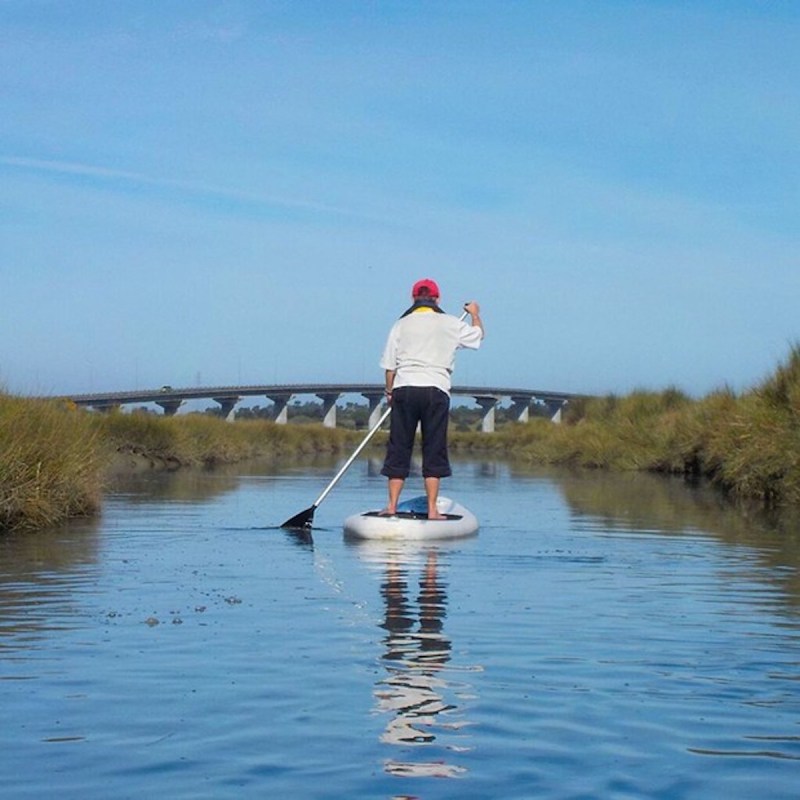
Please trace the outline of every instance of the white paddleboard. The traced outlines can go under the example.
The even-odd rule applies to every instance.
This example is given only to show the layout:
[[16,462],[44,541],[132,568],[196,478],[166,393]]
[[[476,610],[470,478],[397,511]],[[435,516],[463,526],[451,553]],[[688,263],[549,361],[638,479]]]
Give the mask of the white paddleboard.
[[443,520],[428,520],[427,515],[427,501],[423,495],[403,502],[398,507],[397,514],[393,516],[384,516],[377,510],[367,511],[347,517],[344,522],[345,537],[357,539],[428,541],[468,537],[476,534],[480,525],[474,514],[458,503],[446,497],[439,496],[437,506],[440,513],[447,517]]

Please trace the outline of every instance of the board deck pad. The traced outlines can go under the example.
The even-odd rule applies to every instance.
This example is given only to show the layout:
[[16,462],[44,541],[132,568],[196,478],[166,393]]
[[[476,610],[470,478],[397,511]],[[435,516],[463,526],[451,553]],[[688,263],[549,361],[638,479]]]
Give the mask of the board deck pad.
[[[363,512],[362,516],[369,517],[389,518],[396,517],[407,519],[412,519],[427,520],[428,516],[427,511],[423,512],[411,511],[403,511],[399,510],[393,515],[386,514],[381,511],[371,511]],[[455,520],[462,519],[462,515],[454,514],[444,514],[446,520]]]

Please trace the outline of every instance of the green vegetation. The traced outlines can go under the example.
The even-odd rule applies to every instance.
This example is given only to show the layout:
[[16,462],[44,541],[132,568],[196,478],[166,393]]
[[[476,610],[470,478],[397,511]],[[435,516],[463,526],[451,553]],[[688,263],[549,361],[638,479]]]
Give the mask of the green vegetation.
[[[348,402],[337,406],[337,427],[366,432],[369,426],[369,410],[364,403]],[[451,407],[450,418],[450,430],[461,431],[479,430],[481,425],[482,410],[478,407],[460,402],[457,397]],[[322,423],[323,419],[322,405],[318,402],[310,401],[302,402],[298,400],[290,405],[288,418],[289,424],[306,424],[312,422]],[[236,420],[274,420],[275,406],[262,407],[256,406],[238,408],[235,413]],[[498,407],[496,411],[496,424],[499,428],[512,420],[511,408]],[[530,414],[549,417],[547,408],[539,405],[533,405]],[[212,416],[223,417],[220,407],[211,407],[202,412]]]
[[794,346],[788,358],[766,382],[739,396],[726,388],[694,401],[675,388],[659,392],[638,391],[623,397],[584,398],[571,404],[560,426],[540,420],[506,427],[492,437],[464,433],[453,437],[453,446],[460,450],[493,450],[538,463],[623,470],[644,470],[705,478],[734,496],[761,500],[765,505],[800,504],[800,346]]
[[169,417],[150,414],[138,414],[113,413],[105,415],[92,415],[105,446],[118,453],[140,455],[157,465],[170,467],[189,466],[211,466],[265,456],[283,456],[320,453],[335,453],[345,449],[358,438],[352,432],[315,425],[281,425],[261,420],[241,420],[231,424],[211,415],[193,414]]
[[42,528],[68,517],[88,514],[98,510],[101,498],[104,451],[98,442],[96,428],[90,416],[55,401],[46,402],[12,397],[0,394],[0,530]]
[[319,425],[282,426],[263,421],[242,421],[232,425],[213,417],[202,415],[167,417],[135,413],[96,414],[83,411],[61,401],[43,401],[0,394],[0,531],[39,529],[71,517],[90,514],[98,511],[110,468],[118,455],[135,456],[154,467],[209,466],[263,456],[276,457],[347,451],[359,437],[352,432],[325,428]]
[[[584,398],[571,403],[560,426],[538,417],[525,424],[507,423],[493,435],[454,429],[451,440],[454,452],[491,452],[538,464],[682,474],[693,479],[705,478],[734,496],[757,499],[768,505],[800,505],[800,346],[794,346],[787,358],[764,383],[740,395],[725,388],[696,401],[674,388],[658,392],[637,391],[625,396]],[[288,457],[304,454],[351,452],[364,431],[326,428],[319,424],[278,425],[265,419],[240,419],[233,425],[207,413],[167,417],[144,413],[88,413],[63,402],[18,398],[0,393],[0,530],[37,529],[76,515],[90,514],[98,510],[110,466],[121,453],[160,467],[209,466],[257,457]]]

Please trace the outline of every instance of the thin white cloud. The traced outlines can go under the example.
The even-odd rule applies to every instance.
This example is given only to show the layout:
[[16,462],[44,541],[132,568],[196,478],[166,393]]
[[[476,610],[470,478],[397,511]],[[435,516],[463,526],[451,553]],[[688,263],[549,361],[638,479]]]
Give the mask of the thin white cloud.
[[313,201],[249,192],[190,181],[154,177],[143,173],[104,167],[85,163],[14,156],[0,156],[0,164],[22,170],[40,172],[56,175],[82,176],[103,181],[117,181],[139,186],[149,186],[174,189],[190,194],[206,197],[210,196],[235,202],[359,218],[375,220],[380,219],[373,215],[349,208]]
[[64,174],[82,175],[84,176],[134,181],[140,183],[164,183],[163,180],[156,179],[137,173],[100,167],[84,164],[52,160],[48,160],[20,157],[0,157],[0,163],[10,166],[26,169]]

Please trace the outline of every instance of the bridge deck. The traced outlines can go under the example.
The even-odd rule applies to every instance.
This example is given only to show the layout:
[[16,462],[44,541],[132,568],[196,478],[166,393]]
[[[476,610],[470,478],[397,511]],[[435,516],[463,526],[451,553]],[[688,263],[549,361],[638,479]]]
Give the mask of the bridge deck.
[[[292,397],[299,395],[314,395],[322,400],[325,426],[336,427],[336,402],[343,395],[361,395],[368,399],[370,411],[370,426],[379,418],[384,392],[384,385],[376,383],[305,383],[301,384],[279,384],[176,388],[165,386],[158,389],[107,392],[71,395],[69,399],[77,405],[103,410],[138,403],[156,403],[169,415],[176,413],[186,400],[209,399],[220,404],[225,415],[232,421],[235,407],[243,397],[262,396],[272,401],[276,408],[276,421],[283,423],[288,422],[288,404]],[[482,431],[493,432],[495,409],[504,399],[510,399],[516,415],[521,422],[527,420],[530,405],[535,402],[546,404],[553,415],[554,421],[559,421],[561,409],[576,394],[547,390],[484,386],[453,386],[451,395],[472,397],[482,409]]]
[[[329,384],[305,383],[301,384],[278,384],[180,388],[164,387],[160,389],[105,392],[70,395],[69,399],[79,405],[123,404],[193,399],[240,398],[250,396],[290,395],[359,394],[366,396],[383,393],[384,384],[370,383],[341,383]],[[576,394],[549,390],[482,386],[464,386],[454,385],[451,391],[453,395],[478,397],[517,398],[528,398],[540,400],[568,400],[574,398]]]

